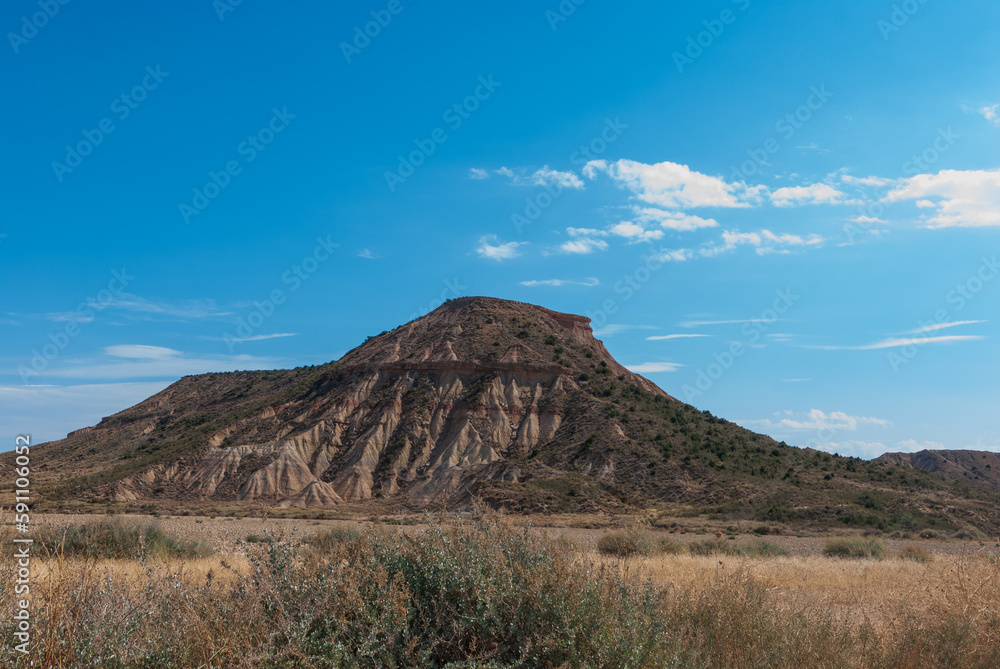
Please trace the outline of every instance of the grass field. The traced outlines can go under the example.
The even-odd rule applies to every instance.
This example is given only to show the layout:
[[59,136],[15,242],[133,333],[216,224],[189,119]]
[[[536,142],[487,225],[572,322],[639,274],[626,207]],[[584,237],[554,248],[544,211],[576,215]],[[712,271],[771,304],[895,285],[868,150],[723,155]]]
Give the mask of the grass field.
[[[2,666],[89,667],[398,667],[1000,667],[1000,568],[994,543],[974,541],[887,541],[873,537],[768,537],[670,533],[646,529],[600,530],[522,527],[504,516],[487,517],[416,525],[331,522],[182,518],[154,522],[139,518],[75,517],[74,537],[101,537],[92,546],[57,544],[65,518],[48,518],[36,531],[62,552],[48,557],[41,547],[33,554],[33,640],[31,656],[20,657],[9,640],[0,647]],[[837,542],[880,545],[881,557],[854,557]],[[5,554],[0,586],[10,604],[14,570]],[[622,558],[614,534],[630,534],[641,550]],[[122,558],[113,541],[129,541],[142,535],[134,557]],[[11,617],[3,612],[4,639],[12,639]]]

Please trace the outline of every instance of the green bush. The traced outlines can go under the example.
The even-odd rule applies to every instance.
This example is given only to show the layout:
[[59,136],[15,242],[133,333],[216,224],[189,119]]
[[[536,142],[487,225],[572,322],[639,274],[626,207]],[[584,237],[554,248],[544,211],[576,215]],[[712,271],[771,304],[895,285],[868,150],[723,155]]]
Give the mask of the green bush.
[[185,541],[165,532],[158,523],[141,523],[114,519],[80,524],[71,524],[44,530],[34,538],[48,553],[77,557],[105,559],[154,558],[189,558],[204,557],[215,552],[210,548],[197,542]]
[[881,540],[875,539],[853,538],[849,539],[835,539],[829,540],[823,550],[823,554],[829,557],[833,557],[849,559],[868,559],[883,560],[886,555],[885,545]]

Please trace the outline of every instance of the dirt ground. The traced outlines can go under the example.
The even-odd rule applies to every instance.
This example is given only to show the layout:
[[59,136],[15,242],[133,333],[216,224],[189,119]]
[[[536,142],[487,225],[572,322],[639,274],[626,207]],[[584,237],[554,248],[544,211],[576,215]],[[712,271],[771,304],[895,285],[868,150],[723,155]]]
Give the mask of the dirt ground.
[[[421,531],[428,526],[423,523],[401,525],[390,519],[382,522],[366,520],[323,520],[247,517],[154,517],[142,515],[117,515],[116,518],[158,522],[171,533],[205,543],[223,553],[242,553],[248,536],[264,537],[268,533],[274,540],[296,542],[317,532],[350,527],[363,531],[376,526],[412,533]],[[944,556],[1000,555],[997,538],[982,542],[939,539],[892,539],[881,536],[891,556],[905,546],[916,544],[935,554]],[[747,527],[743,532],[724,539],[739,546],[765,540],[785,549],[792,557],[820,555],[829,537],[782,535],[757,536]],[[533,530],[552,537],[565,539],[587,551],[595,551],[597,540],[610,530],[541,525],[546,519],[514,517],[514,522],[530,524]],[[81,523],[108,518],[103,515],[57,514],[38,514],[31,519],[36,526],[59,526],[70,523]],[[674,531],[654,529],[649,531],[683,542],[692,542],[716,538],[713,532]],[[471,522],[461,518],[447,518],[448,523]]]

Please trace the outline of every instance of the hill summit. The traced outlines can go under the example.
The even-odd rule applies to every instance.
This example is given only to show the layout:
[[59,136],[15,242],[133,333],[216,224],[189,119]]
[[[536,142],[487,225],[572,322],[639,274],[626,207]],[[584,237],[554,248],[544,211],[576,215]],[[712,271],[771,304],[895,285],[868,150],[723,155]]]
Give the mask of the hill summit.
[[[425,316],[370,338],[335,362],[290,370],[219,373],[186,377],[139,404],[37,449],[48,503],[56,507],[82,499],[146,507],[250,502],[289,507],[335,507],[347,504],[380,504],[395,508],[466,507],[477,499],[498,507],[532,512],[621,510],[662,507],[776,521],[821,520],[888,527],[910,523],[955,525],[952,512],[906,492],[911,484],[942,491],[950,484],[937,475],[891,464],[871,463],[787,446],[679,402],[650,381],[623,368],[594,336],[588,318],[524,303],[487,297],[463,297],[446,303]],[[993,520],[988,499],[961,504],[967,522],[987,527]]]

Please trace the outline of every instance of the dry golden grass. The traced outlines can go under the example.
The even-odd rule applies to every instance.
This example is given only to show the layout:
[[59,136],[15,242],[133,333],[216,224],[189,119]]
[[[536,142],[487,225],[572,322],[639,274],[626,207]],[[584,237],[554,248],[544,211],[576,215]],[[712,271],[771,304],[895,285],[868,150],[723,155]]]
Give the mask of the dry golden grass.
[[[209,557],[139,561],[35,556],[33,602],[43,616],[37,629],[35,666],[107,666],[370,666],[345,662],[363,651],[382,658],[406,657],[406,644],[429,649],[427,658],[444,652],[435,636],[441,634],[452,658],[489,657],[481,644],[515,644],[532,644],[552,630],[573,628],[583,638],[601,638],[602,652],[623,653],[623,640],[663,634],[633,666],[730,667],[986,668],[1000,666],[1000,562],[991,547],[972,542],[937,551],[930,563],[899,558],[901,546],[890,546],[886,560],[844,560],[819,555],[759,558],[731,555],[653,554],[622,559],[599,554],[595,544],[599,534],[530,532],[492,515],[481,525],[456,529],[343,523],[309,526],[310,530],[352,529],[333,534],[329,542],[244,544]],[[249,529],[260,531],[260,521],[194,524],[185,518],[190,535],[223,530],[234,543]],[[404,641],[394,639],[400,625],[423,625],[430,607],[439,607],[434,628],[413,627]],[[465,628],[461,649],[453,646],[450,631],[479,617],[483,622]],[[523,624],[526,637],[503,640],[493,633]],[[722,549],[759,540],[748,536],[732,542],[709,536]],[[310,653],[314,663],[282,664],[298,653]],[[523,607],[524,620],[503,617],[510,608]],[[589,659],[596,650],[569,645],[571,651]],[[108,664],[116,657],[144,658],[141,663]],[[378,643],[367,650],[367,637],[378,629]],[[550,650],[563,641],[554,636],[542,645]],[[587,660],[578,666],[616,666]],[[3,574],[0,585],[10,588],[10,575]],[[564,619],[553,611],[573,611]],[[494,666],[544,666],[514,663]]]
[[614,563],[631,578],[650,581],[664,589],[710,590],[722,577],[732,574],[764,583],[770,600],[778,607],[821,606],[834,613],[838,619],[849,623],[868,622],[882,630],[890,628],[902,618],[910,617],[929,623],[942,620],[951,615],[959,615],[975,624],[995,624],[1000,618],[1000,563],[995,557],[970,554],[963,556],[946,556],[928,564],[903,559],[873,560],[842,560],[818,556],[802,557],[778,557],[759,560],[722,556],[703,557],[687,555],[669,555],[633,558],[623,561],[599,557],[604,564]]

